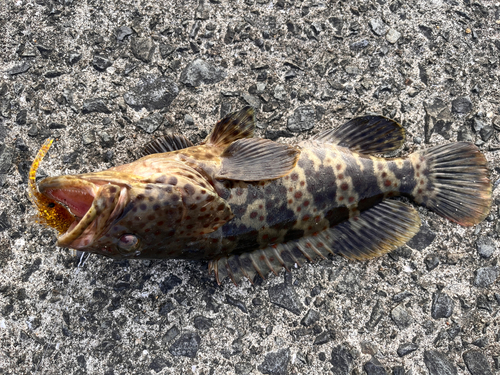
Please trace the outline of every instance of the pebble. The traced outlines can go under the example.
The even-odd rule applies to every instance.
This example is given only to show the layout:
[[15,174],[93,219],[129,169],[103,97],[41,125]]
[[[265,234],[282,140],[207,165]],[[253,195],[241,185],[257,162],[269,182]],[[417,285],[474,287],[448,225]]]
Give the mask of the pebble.
[[387,33],[386,35],[386,39],[390,44],[394,44],[400,39],[401,35],[401,33],[394,29],[390,28]]
[[350,45],[350,49],[354,51],[358,51],[363,49],[369,46],[369,41],[365,39],[351,43]]
[[107,107],[103,99],[90,99],[83,102],[82,111],[83,114],[94,113],[103,113],[110,114],[111,110]]
[[165,294],[167,294],[177,286],[182,284],[182,280],[178,277],[175,275],[170,275],[161,282],[160,282],[159,286],[161,291]]
[[314,339],[313,345],[322,345],[331,341],[332,340],[332,336],[329,331],[325,331],[321,333]]
[[346,375],[350,374],[351,369],[352,365],[354,359],[352,354],[344,345],[340,345],[333,348],[331,356],[331,362],[333,366],[332,371],[335,375]]
[[9,171],[12,165],[14,154],[14,149],[10,146],[9,146],[2,142],[1,144],[0,142],[0,174],[7,174]]
[[176,356],[183,356],[193,358],[196,356],[201,340],[200,336],[194,332],[187,332],[180,335],[180,336],[168,349],[171,355]]
[[212,319],[210,319],[200,315],[199,315],[195,317],[194,318],[194,325],[196,329],[201,330],[206,330],[212,327],[213,323]]
[[371,361],[366,362],[364,366],[364,370],[366,371],[367,375],[387,375],[387,373],[385,369],[382,365],[378,360],[377,358],[373,357],[369,360]]
[[285,85],[276,85],[274,89],[274,98],[278,100],[285,100],[287,97],[287,92],[284,86]]
[[126,26],[120,26],[116,31],[116,37],[118,41],[122,41],[127,37],[131,35],[132,35],[133,31],[130,27]]
[[238,375],[250,375],[254,369],[253,365],[251,363],[247,362],[239,362],[235,364],[235,373]]
[[151,38],[132,38],[131,49],[134,56],[138,59],[146,63],[150,62],[154,53],[156,47]]
[[483,267],[476,270],[475,274],[474,285],[477,287],[484,288],[488,287],[493,284],[496,280],[498,276],[499,272],[497,267],[492,266],[490,267]]
[[451,316],[453,312],[454,308],[454,303],[453,299],[446,294],[441,292],[436,292],[438,293],[434,293],[433,298],[431,309],[431,314],[432,318],[436,319],[447,318]]
[[377,301],[372,310],[369,321],[367,322],[365,326],[369,331],[373,331],[373,330],[380,321],[386,314],[385,309],[384,309],[380,300],[377,300]]
[[434,269],[438,266],[440,262],[439,257],[435,254],[430,254],[425,257],[424,262],[428,271],[432,271]]
[[408,343],[403,343],[398,347],[397,352],[398,356],[401,357],[402,357],[415,351],[418,349],[418,345],[414,343],[410,342]]
[[180,334],[180,330],[175,325],[171,327],[163,336],[161,341],[163,345],[167,344],[173,340]]
[[409,327],[412,323],[413,322],[413,318],[411,314],[404,308],[403,304],[401,304],[397,306],[391,311],[391,317],[392,319],[400,329],[403,329]]
[[98,55],[95,55],[93,59],[92,64],[95,69],[99,71],[105,71],[108,67],[112,66],[113,62],[106,58]]
[[452,101],[452,112],[463,114],[469,113],[472,109],[472,103],[469,97],[460,97]]
[[444,354],[438,351],[431,350],[429,351],[424,351],[424,362],[429,372],[429,375],[457,375],[457,369],[447,358]]
[[492,238],[487,236],[482,236],[477,240],[476,244],[478,252],[479,255],[484,258],[490,258],[493,254],[496,248],[495,249],[495,244]]
[[381,36],[385,35],[387,31],[387,25],[379,18],[375,18],[377,19],[371,19],[369,22],[370,26],[372,30],[376,35]]
[[164,358],[159,356],[157,357],[155,357],[150,364],[149,367],[151,369],[157,373],[161,372],[163,368],[172,366],[173,365]]
[[427,248],[434,240],[437,234],[431,230],[427,224],[422,224],[422,225],[419,231],[406,245],[415,250],[421,251]]
[[18,125],[26,125],[27,119],[27,111],[28,110],[24,109],[18,112],[16,116],[16,120],[15,120]]
[[299,133],[303,131],[310,130],[315,127],[315,119],[316,115],[314,107],[310,105],[302,106],[297,108],[292,116],[288,118],[287,126],[288,130],[295,133]]
[[14,75],[21,74],[26,72],[31,68],[31,64],[25,61],[20,64],[15,66],[6,72],[9,73],[7,74]]
[[487,358],[485,354],[481,351],[477,350],[471,350],[464,353],[463,356],[464,361],[471,375],[493,375],[492,371]]
[[274,304],[284,308],[293,313],[297,315],[300,315],[302,309],[302,305],[297,294],[292,286],[284,283],[283,284],[279,284],[272,287],[268,290],[270,302]]
[[179,89],[175,82],[171,81],[164,77],[158,77],[150,75],[142,77],[142,78],[139,84],[123,95],[126,104],[135,109],[138,110],[145,108],[151,111],[155,109],[163,109],[168,107],[177,96],[179,92]]
[[267,354],[263,362],[258,366],[258,370],[263,374],[278,375],[284,375],[288,374],[288,366],[290,359],[290,349],[281,349],[281,350]]
[[226,302],[231,305],[236,307],[245,313],[248,313],[248,311],[245,304],[241,301],[234,298],[227,294],[226,295]]
[[312,309],[310,309],[303,318],[300,323],[305,326],[308,327],[312,325],[317,322],[320,318],[320,314],[316,311]]
[[481,129],[479,133],[483,141],[486,142],[493,136],[494,132],[494,130],[492,126],[490,125],[486,125]]
[[182,71],[179,81],[187,86],[196,87],[202,84],[213,84],[221,81],[226,78],[227,74],[223,68],[216,67],[213,65],[201,59],[197,59],[192,62],[186,66],[186,68]]

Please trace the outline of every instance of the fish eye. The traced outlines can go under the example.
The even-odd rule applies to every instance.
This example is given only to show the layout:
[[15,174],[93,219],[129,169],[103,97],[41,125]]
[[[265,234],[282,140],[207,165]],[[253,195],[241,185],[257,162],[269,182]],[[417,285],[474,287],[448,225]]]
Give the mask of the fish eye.
[[122,250],[128,252],[134,251],[138,249],[140,244],[139,240],[135,235],[131,234],[125,234],[120,237],[118,244],[118,247]]

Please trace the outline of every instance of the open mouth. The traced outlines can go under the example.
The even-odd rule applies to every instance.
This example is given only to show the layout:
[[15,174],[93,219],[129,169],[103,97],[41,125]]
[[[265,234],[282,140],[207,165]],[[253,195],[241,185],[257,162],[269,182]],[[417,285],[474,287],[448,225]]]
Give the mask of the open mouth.
[[111,219],[118,215],[118,202],[123,190],[118,186],[104,182],[98,183],[91,182],[77,176],[61,176],[57,177],[50,177],[43,180],[38,184],[38,189],[41,194],[63,206],[71,215],[73,221],[69,225],[68,229],[59,236],[57,242],[58,246],[79,249],[84,249],[91,246],[99,238],[109,225]]

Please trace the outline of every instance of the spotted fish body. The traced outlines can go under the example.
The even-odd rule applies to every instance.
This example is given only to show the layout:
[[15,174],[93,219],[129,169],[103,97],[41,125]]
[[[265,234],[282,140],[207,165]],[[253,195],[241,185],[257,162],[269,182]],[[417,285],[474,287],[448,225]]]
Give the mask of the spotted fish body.
[[405,196],[462,225],[472,225],[483,220],[491,207],[491,186],[484,156],[471,143],[458,143],[436,147],[414,153],[405,158],[385,159],[374,155],[399,149],[404,140],[404,129],[394,121],[378,116],[368,116],[352,120],[336,130],[324,132],[295,146],[282,145],[271,141],[252,138],[254,127],[253,112],[250,107],[221,119],[203,145],[195,146],[181,136],[166,136],[146,146],[146,156],[132,163],[95,173],[48,178],[41,181],[38,188],[47,199],[66,206],[76,219],[59,239],[59,245],[119,258],[175,258],[209,260],[209,268],[214,271],[219,283],[228,275],[235,283],[245,276],[252,280],[256,274],[262,275],[334,253],[353,259],[366,259],[381,255],[404,244],[419,231],[420,219],[414,207],[392,197]]

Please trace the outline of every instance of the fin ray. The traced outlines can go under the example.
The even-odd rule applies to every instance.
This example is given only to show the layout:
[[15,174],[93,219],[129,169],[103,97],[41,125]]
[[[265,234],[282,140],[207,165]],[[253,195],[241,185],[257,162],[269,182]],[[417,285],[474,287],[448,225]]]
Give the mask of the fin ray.
[[363,116],[351,120],[336,129],[321,132],[311,138],[317,142],[334,144],[348,148],[352,151],[367,154],[385,153],[399,149],[403,145],[405,138],[405,129],[395,121],[382,116]]
[[251,139],[241,139],[234,142],[222,153],[221,157],[222,161],[220,171],[216,174],[216,178],[223,179],[249,181],[256,181],[274,179],[284,176],[290,172],[295,166],[298,160],[300,153],[299,149],[288,145],[278,143],[265,139],[249,138]]
[[167,134],[154,140],[145,145],[142,151],[142,156],[145,156],[158,153],[162,153],[175,151],[193,146],[193,143],[184,136],[179,134]]

